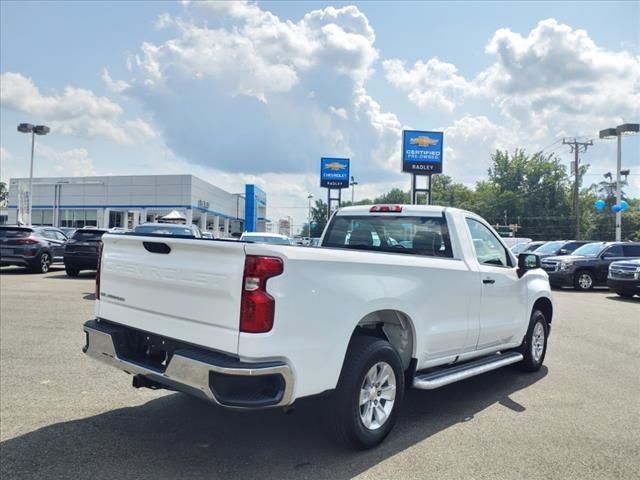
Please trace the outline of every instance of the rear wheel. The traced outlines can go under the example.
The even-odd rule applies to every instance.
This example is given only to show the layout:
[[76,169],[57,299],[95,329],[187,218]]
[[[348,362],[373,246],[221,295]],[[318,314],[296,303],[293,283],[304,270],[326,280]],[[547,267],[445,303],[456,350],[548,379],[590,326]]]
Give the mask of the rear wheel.
[[574,285],[575,289],[582,291],[587,291],[592,289],[594,285],[594,278],[592,272],[585,270],[583,270],[576,273],[574,281]]
[[382,442],[394,426],[404,396],[404,376],[401,359],[396,351],[389,342],[375,337],[361,336],[353,339],[347,353],[337,388],[333,393],[325,411],[326,420],[325,424],[334,438],[344,445],[357,449],[370,448]]
[[517,365],[521,370],[529,372],[534,372],[540,369],[546,355],[549,327],[546,319],[543,313],[539,310],[533,310],[531,318],[530,325],[524,340],[519,350],[523,355],[523,360]]
[[51,263],[51,257],[49,253],[45,251],[40,254],[32,265],[31,270],[37,273],[46,273],[49,271]]

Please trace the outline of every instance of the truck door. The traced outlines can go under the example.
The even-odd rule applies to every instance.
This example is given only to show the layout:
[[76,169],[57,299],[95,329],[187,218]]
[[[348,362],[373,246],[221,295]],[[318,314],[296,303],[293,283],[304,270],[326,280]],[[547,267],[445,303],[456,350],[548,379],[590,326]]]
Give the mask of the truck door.
[[479,310],[480,330],[476,347],[477,350],[518,342],[527,313],[527,300],[526,283],[519,278],[511,257],[502,243],[487,226],[478,220],[467,216],[466,221],[471,238],[478,267],[480,272],[479,279],[482,291]]

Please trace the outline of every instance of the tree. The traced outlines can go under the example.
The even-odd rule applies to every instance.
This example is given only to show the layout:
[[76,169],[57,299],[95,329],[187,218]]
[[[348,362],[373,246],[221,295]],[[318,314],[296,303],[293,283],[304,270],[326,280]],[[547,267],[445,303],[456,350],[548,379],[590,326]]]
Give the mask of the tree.
[[392,190],[385,194],[375,198],[373,203],[378,204],[406,204],[410,203],[410,194],[398,188],[393,188]]
[[314,205],[311,210],[311,237],[320,237],[326,225],[327,221],[327,211],[328,205],[321,199],[316,199]]
[[8,190],[5,182],[0,182],[0,205],[4,205],[8,197]]

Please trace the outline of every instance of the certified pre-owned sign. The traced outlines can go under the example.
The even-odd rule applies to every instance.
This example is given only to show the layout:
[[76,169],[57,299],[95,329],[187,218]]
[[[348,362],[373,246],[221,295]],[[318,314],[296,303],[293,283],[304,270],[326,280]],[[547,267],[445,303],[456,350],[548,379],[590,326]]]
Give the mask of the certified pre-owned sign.
[[349,184],[349,159],[343,158],[327,158],[323,157],[321,160],[321,164],[320,185],[327,188],[334,189],[348,188]]
[[425,175],[438,173],[442,173],[443,132],[417,131],[405,131],[403,133],[402,162],[402,171],[412,173],[418,175]]

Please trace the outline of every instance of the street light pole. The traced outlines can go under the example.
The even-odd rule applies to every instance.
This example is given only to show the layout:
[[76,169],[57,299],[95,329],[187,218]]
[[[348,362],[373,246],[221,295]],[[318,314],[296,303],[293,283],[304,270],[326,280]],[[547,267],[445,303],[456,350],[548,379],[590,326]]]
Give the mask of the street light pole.
[[350,178],[351,180],[350,185],[352,190],[351,194],[352,193],[351,205],[353,206],[354,204],[354,197],[355,185],[358,185],[358,182],[355,181],[354,176],[351,176]]
[[46,135],[50,131],[49,127],[42,125],[35,126],[27,123],[18,124],[17,130],[22,133],[31,133],[32,137],[30,163],[29,185],[28,194],[28,212],[27,225],[31,225],[32,221],[33,177],[34,155],[35,143],[35,135]]
[[[616,204],[620,206],[622,198],[621,197],[621,160],[622,152],[621,143],[622,135],[618,133],[617,138],[617,157],[616,180]],[[622,212],[618,210],[615,214],[615,241],[621,241],[621,230]]]
[[[626,123],[613,128],[609,128],[599,131],[599,138],[604,139],[617,137],[617,157],[616,180],[616,205],[621,205],[622,198],[621,195],[622,153],[622,135],[627,134],[640,133],[640,124],[636,123]],[[622,210],[615,211],[615,241],[621,241]]]
[[313,197],[313,195],[312,194],[308,194],[308,233],[309,241],[311,241],[311,200]]

